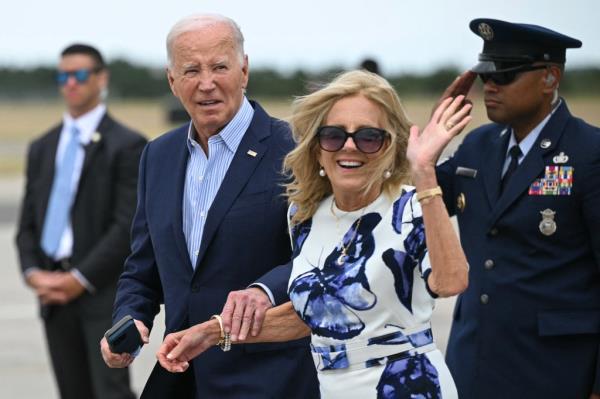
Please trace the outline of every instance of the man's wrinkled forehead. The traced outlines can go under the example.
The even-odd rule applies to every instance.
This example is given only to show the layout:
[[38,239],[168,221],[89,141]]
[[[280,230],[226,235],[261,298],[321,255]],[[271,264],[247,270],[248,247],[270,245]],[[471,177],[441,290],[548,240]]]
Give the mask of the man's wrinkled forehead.
[[174,46],[174,61],[182,66],[186,66],[202,64],[211,64],[209,65],[224,63],[237,62],[239,58],[237,52],[236,43],[230,38],[224,38],[212,43],[202,43],[191,41],[182,42],[180,43],[176,42]]
[[210,54],[214,55],[219,54],[227,55],[231,53],[239,52],[238,44],[234,38],[229,32],[221,30],[220,32],[209,29],[200,29],[181,33],[174,41],[173,46],[174,53],[179,53],[183,54],[190,53],[196,53],[199,55]]

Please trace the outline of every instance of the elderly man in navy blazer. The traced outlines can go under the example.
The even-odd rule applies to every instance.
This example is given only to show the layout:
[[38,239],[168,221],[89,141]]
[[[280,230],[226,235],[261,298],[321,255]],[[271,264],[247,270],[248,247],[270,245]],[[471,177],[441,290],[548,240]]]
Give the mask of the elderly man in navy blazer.
[[558,96],[558,87],[563,75],[566,49],[581,47],[580,41],[539,26],[476,18],[469,26],[485,41],[479,64],[472,69],[483,81],[484,99],[488,117],[493,123],[480,127],[469,134],[452,158],[437,168],[446,204],[452,214],[457,215],[462,242],[470,265],[469,287],[457,300],[446,357],[461,398],[524,398],[583,399],[600,398],[600,130],[571,115],[564,100]]
[[[216,15],[197,15],[183,19],[173,27],[167,38],[168,64],[167,73],[172,92],[180,99],[191,118],[191,122],[162,136],[147,145],[141,160],[137,210],[132,229],[132,251],[119,282],[114,312],[115,322],[125,315],[132,315],[145,340],[161,303],[165,305],[166,333],[177,331],[206,320],[220,313],[231,291],[242,291],[233,295],[241,314],[259,320],[269,306],[288,300],[286,291],[290,268],[277,266],[290,260],[290,246],[286,223],[287,206],[282,195],[281,165],[284,156],[293,146],[288,125],[269,116],[258,103],[248,101],[244,94],[248,79],[248,60],[243,49],[243,36],[237,24],[228,18]],[[194,361],[185,374],[170,374],[157,364],[144,389],[142,398],[318,398],[318,387],[307,340],[299,340],[291,343],[235,345],[227,352],[216,346]],[[111,354],[104,339],[101,349],[108,364],[114,367],[125,367],[133,360],[132,356]]]

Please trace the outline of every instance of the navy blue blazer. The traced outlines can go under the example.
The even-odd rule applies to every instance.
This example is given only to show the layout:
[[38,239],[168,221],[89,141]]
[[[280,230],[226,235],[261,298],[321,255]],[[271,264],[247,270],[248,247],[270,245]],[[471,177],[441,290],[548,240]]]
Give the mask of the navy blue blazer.
[[[291,252],[286,219],[287,204],[283,194],[281,169],[283,157],[293,146],[288,124],[270,117],[257,103],[252,103],[255,111],[251,124],[244,136],[208,213],[196,266],[191,265],[182,228],[182,199],[189,152],[186,145],[188,125],[176,129],[149,143],[143,153],[140,168],[137,210],[132,229],[132,251],[119,282],[113,317],[115,321],[128,314],[151,327],[160,304],[164,304],[167,334],[207,320],[214,314],[220,314],[229,292],[241,289],[258,280],[271,289],[278,303],[286,301],[290,266],[274,267],[289,262]],[[215,347],[196,358],[192,364],[197,396],[204,398],[318,398],[318,386],[307,339],[285,343],[234,345],[227,354]],[[147,383],[143,398],[174,396],[168,385],[182,385],[175,374],[170,374],[157,365]]]
[[506,126],[491,124],[480,127],[469,134],[452,158],[438,167],[438,177],[449,213],[457,216],[462,244],[470,265],[468,289],[457,299],[447,351],[447,362],[455,379],[461,399],[478,398],[587,398],[592,391],[600,392],[600,130],[572,116],[563,100],[516,171],[503,193],[499,193],[502,168],[510,133]]

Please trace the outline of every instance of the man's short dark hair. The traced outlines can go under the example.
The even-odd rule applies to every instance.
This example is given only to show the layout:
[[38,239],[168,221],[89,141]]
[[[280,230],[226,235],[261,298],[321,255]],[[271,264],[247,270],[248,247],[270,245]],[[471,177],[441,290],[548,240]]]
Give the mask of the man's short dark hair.
[[89,56],[96,62],[96,67],[101,68],[105,68],[105,63],[103,58],[100,52],[95,48],[89,45],[76,43],[69,46],[64,49],[61,53],[61,58],[68,55],[79,54],[84,54]]

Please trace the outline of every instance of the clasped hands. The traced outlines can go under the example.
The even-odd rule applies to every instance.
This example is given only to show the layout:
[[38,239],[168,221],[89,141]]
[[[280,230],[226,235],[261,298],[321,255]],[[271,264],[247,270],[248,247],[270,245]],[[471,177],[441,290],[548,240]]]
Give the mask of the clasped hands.
[[27,284],[35,291],[42,304],[47,305],[63,305],[70,302],[81,295],[85,291],[85,287],[75,278],[71,272],[65,271],[58,271],[36,270],[28,274],[26,280]]
[[[184,330],[169,334],[165,338],[156,355],[158,360],[162,367],[171,372],[183,372],[188,369],[191,360],[219,342],[221,335],[221,330],[217,320],[212,319],[196,325]],[[253,336],[258,335],[262,326],[266,312],[272,305],[266,293],[260,288],[253,287],[243,290],[230,292],[221,314],[224,332],[229,332],[233,343],[246,340],[249,333]]]

